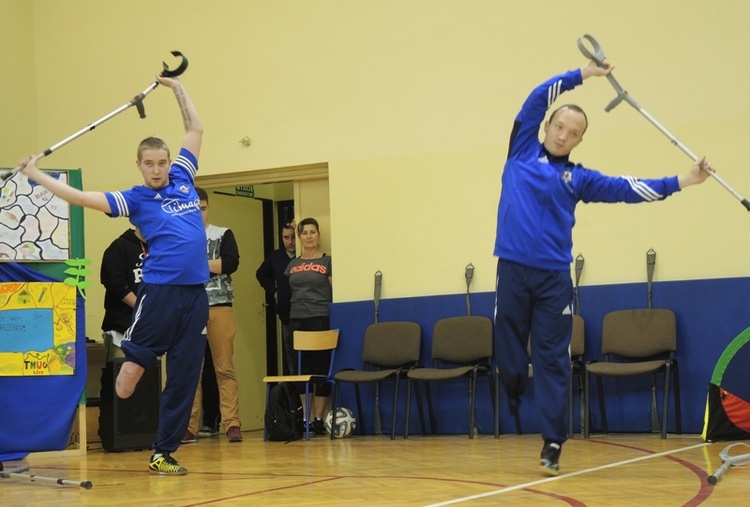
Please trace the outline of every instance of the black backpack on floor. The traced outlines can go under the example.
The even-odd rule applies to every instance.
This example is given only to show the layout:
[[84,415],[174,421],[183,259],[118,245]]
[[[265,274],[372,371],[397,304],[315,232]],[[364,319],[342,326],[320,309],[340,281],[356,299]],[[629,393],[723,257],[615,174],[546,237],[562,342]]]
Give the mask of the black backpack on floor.
[[287,442],[300,439],[304,434],[303,412],[300,398],[292,384],[287,382],[281,382],[271,388],[264,418],[267,441],[282,441]]

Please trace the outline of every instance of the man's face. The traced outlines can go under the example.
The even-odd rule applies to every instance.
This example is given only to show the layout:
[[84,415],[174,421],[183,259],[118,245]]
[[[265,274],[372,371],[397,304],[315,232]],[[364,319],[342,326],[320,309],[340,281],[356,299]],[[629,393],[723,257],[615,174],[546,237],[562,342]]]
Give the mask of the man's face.
[[144,184],[148,187],[154,189],[159,189],[165,187],[169,182],[169,171],[171,163],[167,150],[163,149],[146,149],[141,152],[140,158],[136,163],[144,178]]
[[208,219],[210,208],[207,201],[205,200],[200,200],[200,208],[203,220],[204,226],[205,227],[207,227],[209,223]]
[[282,239],[285,249],[292,254],[296,253],[295,231],[292,229],[288,229],[286,228],[282,230]]
[[549,153],[555,156],[566,156],[582,141],[582,137],[586,127],[586,121],[584,115],[577,111],[570,109],[562,109],[555,114],[544,126],[545,137],[543,145]]

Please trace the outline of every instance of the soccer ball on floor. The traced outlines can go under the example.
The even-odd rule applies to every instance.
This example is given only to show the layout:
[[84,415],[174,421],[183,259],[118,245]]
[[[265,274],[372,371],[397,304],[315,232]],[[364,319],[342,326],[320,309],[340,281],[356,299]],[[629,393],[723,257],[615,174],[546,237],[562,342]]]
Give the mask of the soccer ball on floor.
[[357,424],[356,419],[349,408],[339,407],[336,410],[336,427],[332,429],[333,415],[333,410],[331,410],[327,416],[324,424],[326,430],[330,435],[333,431],[335,438],[345,438],[350,436],[353,432]]

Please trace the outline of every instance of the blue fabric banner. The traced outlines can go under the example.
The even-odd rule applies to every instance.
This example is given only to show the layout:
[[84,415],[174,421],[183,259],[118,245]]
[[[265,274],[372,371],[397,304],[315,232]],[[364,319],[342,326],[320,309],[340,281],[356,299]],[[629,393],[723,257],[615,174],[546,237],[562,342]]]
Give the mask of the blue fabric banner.
[[[75,372],[73,376],[0,377],[0,461],[4,461],[20,459],[30,452],[64,450],[68,444],[78,404],[86,385],[87,369],[84,299],[78,294],[76,308],[76,355]],[[0,263],[0,282],[58,281],[16,263]]]

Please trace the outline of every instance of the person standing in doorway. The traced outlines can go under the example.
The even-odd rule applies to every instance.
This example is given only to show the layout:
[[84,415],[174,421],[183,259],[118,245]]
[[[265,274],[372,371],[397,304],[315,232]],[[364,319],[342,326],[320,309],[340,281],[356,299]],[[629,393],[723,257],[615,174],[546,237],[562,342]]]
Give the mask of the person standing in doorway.
[[[291,290],[290,331],[321,331],[330,329],[329,306],[332,302],[332,282],[331,257],[320,250],[320,235],[318,222],[313,218],[305,218],[296,226],[302,250],[301,255],[290,262],[285,272],[289,279]],[[323,382],[316,385],[311,407],[305,407],[304,392],[300,394],[306,419],[314,435],[326,435],[323,419],[330,404],[330,383]],[[301,374],[328,374],[329,366],[329,355],[327,351],[303,353]]]
[[[219,400],[222,424],[225,429],[229,442],[236,443],[242,442],[238,405],[239,391],[233,363],[234,340],[236,329],[232,306],[234,301],[232,275],[239,266],[239,252],[233,232],[228,228],[209,224],[210,205],[207,192],[200,187],[196,187],[200,202],[200,207],[206,232],[208,263],[211,276],[206,286],[209,304],[209,315],[207,329],[207,341],[210,348],[219,391]],[[199,381],[196,392],[188,428],[183,439],[183,443],[195,442],[201,418],[202,396],[202,388]]]
[[290,261],[296,257],[295,223],[292,222],[284,225],[281,232],[283,246],[270,254],[259,267],[256,272],[256,277],[266,293],[267,299],[272,299],[275,303],[275,309],[281,323],[283,352],[285,360],[283,366],[284,374],[295,374],[297,367],[293,344],[293,337],[289,327],[291,291],[288,276],[284,273]]

